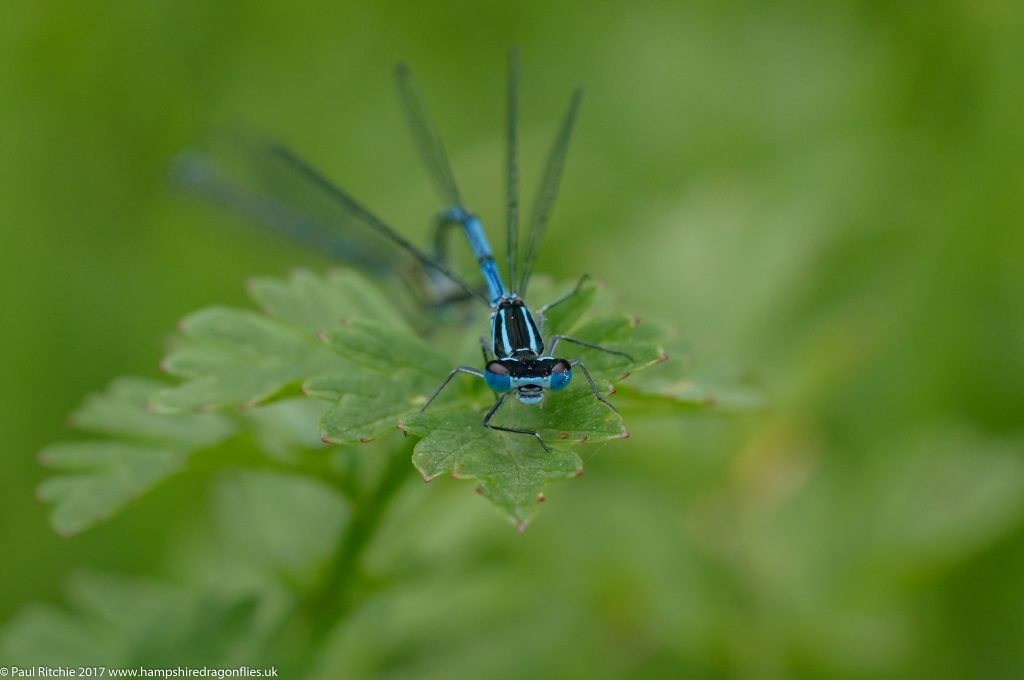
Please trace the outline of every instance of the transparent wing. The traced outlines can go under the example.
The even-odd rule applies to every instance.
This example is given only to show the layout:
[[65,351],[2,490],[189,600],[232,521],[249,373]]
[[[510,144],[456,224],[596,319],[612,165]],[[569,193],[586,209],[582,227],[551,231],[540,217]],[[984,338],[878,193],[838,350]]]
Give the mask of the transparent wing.
[[256,222],[271,232],[345,263],[381,275],[408,271],[410,258],[425,269],[440,273],[472,296],[487,302],[487,298],[446,266],[423,252],[287,148],[278,144],[234,139],[224,140],[201,151],[189,150],[179,155],[172,167],[172,179],[180,186]]
[[396,82],[401,105],[418,151],[437,192],[446,208],[458,207],[462,205],[460,196],[443,143],[427,112],[426,108],[412,80],[411,74],[406,64],[399,64],[396,68]]
[[506,137],[506,172],[507,228],[506,251],[508,271],[508,280],[514,287],[516,283],[518,252],[518,231],[519,225],[518,204],[517,127],[518,103],[518,50],[514,47],[509,50],[508,62]]
[[525,296],[533,265],[539,250],[543,235],[558,192],[564,162],[573,128],[583,94],[582,88],[577,88],[574,92],[567,112],[549,153],[545,167],[530,216],[528,229],[529,233],[527,250],[523,265],[522,277],[517,291],[521,296]]

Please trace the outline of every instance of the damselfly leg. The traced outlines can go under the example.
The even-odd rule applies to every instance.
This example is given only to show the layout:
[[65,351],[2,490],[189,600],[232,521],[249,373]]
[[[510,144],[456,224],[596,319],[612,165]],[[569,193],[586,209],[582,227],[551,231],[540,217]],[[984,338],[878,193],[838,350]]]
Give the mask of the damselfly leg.
[[569,342],[575,344],[588,348],[623,357],[633,362],[633,357],[627,353],[608,348],[592,343],[580,340],[564,335],[554,335],[551,339],[551,345],[549,350],[553,355],[557,345],[561,341]]
[[589,384],[595,397],[610,408],[613,412],[618,413],[617,408],[602,396],[585,365],[578,358],[569,362],[571,366],[579,366],[583,372],[585,377]]
[[485,337],[481,336],[480,339],[480,343],[483,359],[485,365],[491,361],[492,357],[491,352]]
[[585,273],[578,280],[573,289],[541,307],[538,311],[538,315],[541,320],[543,326],[543,320],[548,310],[570,299],[580,292],[583,285],[591,278],[590,275]]
[[427,400],[421,408],[419,413],[423,413],[432,402],[436,398],[457,373],[463,373],[482,378],[484,377],[484,373],[478,369],[467,366],[459,366],[452,370],[434,392]]
[[550,452],[550,448],[546,445],[538,432],[533,430],[496,425],[492,425],[490,422],[492,418],[505,402],[509,395],[506,393],[501,395],[491,408],[489,409],[482,422],[483,426],[490,429],[533,436],[545,452]]

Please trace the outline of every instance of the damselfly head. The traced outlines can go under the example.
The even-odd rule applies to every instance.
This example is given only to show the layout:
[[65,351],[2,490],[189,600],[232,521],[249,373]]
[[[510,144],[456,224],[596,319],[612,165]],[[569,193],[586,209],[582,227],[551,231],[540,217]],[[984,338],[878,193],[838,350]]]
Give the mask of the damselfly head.
[[541,357],[526,361],[510,358],[492,361],[487,364],[484,370],[484,379],[489,388],[498,393],[515,392],[515,396],[521,403],[531,405],[540,403],[543,399],[545,390],[560,391],[568,385],[572,377],[571,365],[568,360],[549,357]]

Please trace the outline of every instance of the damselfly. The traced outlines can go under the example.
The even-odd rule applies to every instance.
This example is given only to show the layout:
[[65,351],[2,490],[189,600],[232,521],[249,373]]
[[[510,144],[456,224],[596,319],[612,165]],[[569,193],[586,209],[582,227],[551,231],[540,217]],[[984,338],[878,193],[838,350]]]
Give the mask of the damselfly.
[[[526,253],[520,262],[517,139],[518,95],[518,57],[515,49],[509,52],[506,112],[506,207],[507,271],[511,289],[505,285],[479,219],[464,207],[445,149],[404,64],[395,69],[401,104],[420,155],[445,208],[436,219],[435,254],[422,251],[294,153],[279,144],[259,145],[245,180],[228,179],[201,155],[189,151],[176,162],[175,175],[179,182],[205,196],[257,220],[281,234],[337,258],[378,272],[401,271],[396,260],[401,253],[414,258],[428,277],[450,296],[453,290],[485,302],[492,310],[489,342],[481,337],[484,369],[461,365],[452,370],[419,410],[423,413],[456,375],[461,373],[481,378],[497,397],[483,418],[483,427],[534,437],[543,449],[549,449],[537,431],[495,424],[491,420],[513,394],[524,405],[541,404],[547,390],[558,392],[568,386],[578,366],[596,399],[616,410],[603,396],[582,361],[557,357],[554,352],[560,343],[569,343],[631,359],[628,354],[565,335],[553,335],[546,344],[542,332],[544,313],[578,293],[586,275],[572,291],[539,309],[539,325],[524,300],[543,236],[559,188],[566,152],[582,98],[582,89],[576,89],[548,155],[535,201],[529,216]],[[486,294],[468,283],[450,268],[444,254],[444,235],[450,227],[459,226],[477,259],[486,287]]]

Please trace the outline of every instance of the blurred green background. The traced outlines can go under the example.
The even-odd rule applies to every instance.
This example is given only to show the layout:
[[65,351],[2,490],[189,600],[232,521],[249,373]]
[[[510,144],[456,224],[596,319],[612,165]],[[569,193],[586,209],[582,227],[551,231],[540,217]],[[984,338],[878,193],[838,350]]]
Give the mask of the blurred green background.
[[1024,9],[1008,0],[913,3],[712,3],[528,3],[481,8],[479,3],[7,3],[0,33],[0,244],[1,374],[0,619],[10,628],[44,602],[65,607],[81,573],[121,574],[171,584],[190,598],[199,587],[181,563],[209,522],[216,489],[189,479],[169,483],[106,524],[67,541],[52,533],[32,490],[44,476],[34,452],[53,440],[74,437],[64,419],[82,397],[120,374],[155,375],[163,342],[183,314],[210,304],[244,305],[244,279],[328,262],[232,227],[232,220],[174,195],[164,182],[168,159],[214,127],[259,130],[285,140],[408,234],[424,235],[435,202],[406,137],[392,91],[391,66],[410,62],[447,143],[462,189],[493,230],[499,225],[505,48],[523,49],[522,136],[528,189],[573,85],[586,84],[587,95],[540,269],[571,279],[586,270],[607,280],[631,312],[668,319],[693,343],[698,366],[728,365],[761,385],[765,406],[750,412],[628,414],[632,439],[586,453],[587,476],[549,489],[547,505],[526,535],[516,535],[462,483],[406,486],[371,553],[370,565],[409,567],[404,580],[357,610],[319,665],[322,677],[1022,677],[1024,671],[1024,315],[1021,310],[1024,195]]

